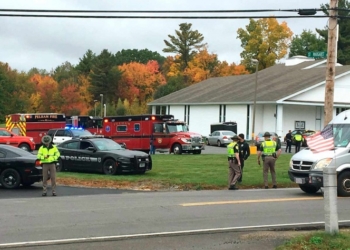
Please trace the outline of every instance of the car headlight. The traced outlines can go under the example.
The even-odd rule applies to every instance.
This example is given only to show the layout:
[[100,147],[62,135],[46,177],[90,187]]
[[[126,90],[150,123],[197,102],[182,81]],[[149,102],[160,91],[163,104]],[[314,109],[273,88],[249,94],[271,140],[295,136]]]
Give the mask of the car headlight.
[[34,142],[34,139],[32,138],[30,138],[30,141]]
[[191,143],[191,139],[189,138],[181,138],[181,142],[182,141],[185,143]]
[[289,168],[292,169],[293,167],[293,161],[291,159],[289,163]]
[[330,164],[333,159],[331,158],[325,158],[327,159],[323,159],[317,162],[317,163],[314,167],[314,169],[318,169],[320,170],[326,167]]

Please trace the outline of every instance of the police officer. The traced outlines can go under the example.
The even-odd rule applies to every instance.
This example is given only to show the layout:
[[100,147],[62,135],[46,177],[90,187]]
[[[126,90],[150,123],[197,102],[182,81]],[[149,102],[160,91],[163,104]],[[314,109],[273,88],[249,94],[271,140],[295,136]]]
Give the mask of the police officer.
[[264,136],[265,141],[261,143],[260,147],[258,150],[258,163],[260,166],[260,157],[262,157],[263,163],[263,177],[264,181],[265,189],[268,189],[268,172],[270,169],[273,184],[273,188],[277,188],[276,176],[275,169],[275,162],[278,158],[281,153],[281,148],[279,144],[274,141],[271,141],[270,136],[271,136],[269,132],[265,132],[263,136]]
[[238,178],[238,182],[242,182],[243,172],[244,164],[245,160],[247,160],[250,155],[250,149],[249,144],[245,141],[244,137],[244,133],[243,135],[242,133],[238,135],[239,139],[238,146],[239,144],[239,155],[241,166],[241,175],[239,179]]
[[231,138],[233,141],[229,144],[227,146],[228,159],[229,171],[228,178],[229,190],[237,190],[240,189],[235,186],[238,180],[241,175],[241,164],[239,156],[239,152],[238,141],[239,139],[237,135],[236,135]]
[[56,196],[56,163],[60,155],[60,154],[56,146],[51,144],[52,140],[51,136],[46,135],[42,137],[42,141],[43,145],[40,147],[38,152],[37,157],[40,161],[42,165],[43,177],[43,191],[42,196],[46,196],[47,194],[47,189],[48,171],[50,171],[51,184],[52,190],[52,196]]
[[288,130],[290,131],[286,134],[285,138],[286,146],[285,152],[287,153],[287,150],[290,154],[291,153],[292,139],[291,130]]
[[295,145],[295,153],[299,152],[300,150],[300,148],[303,138],[300,132],[299,131],[294,135]]

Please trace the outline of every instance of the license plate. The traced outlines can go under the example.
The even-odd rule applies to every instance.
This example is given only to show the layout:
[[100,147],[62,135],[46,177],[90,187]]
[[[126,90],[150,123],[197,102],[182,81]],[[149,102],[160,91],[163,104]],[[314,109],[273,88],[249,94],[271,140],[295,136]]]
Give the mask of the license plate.
[[306,181],[302,178],[295,178],[295,182],[299,184],[304,184],[305,182]]
[[139,167],[141,168],[145,167],[145,163],[140,163]]

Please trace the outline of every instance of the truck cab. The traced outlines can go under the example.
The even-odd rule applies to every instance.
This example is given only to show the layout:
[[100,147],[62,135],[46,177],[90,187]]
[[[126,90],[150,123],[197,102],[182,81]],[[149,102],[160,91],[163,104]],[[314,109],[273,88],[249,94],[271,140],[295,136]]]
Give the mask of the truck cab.
[[339,196],[350,196],[350,119],[350,109],[337,115],[329,124],[333,126],[334,149],[317,153],[313,153],[308,147],[300,151],[291,158],[288,173],[291,181],[297,183],[302,190],[307,193],[316,193],[323,185],[323,168],[330,166],[335,166],[337,173],[337,190]]

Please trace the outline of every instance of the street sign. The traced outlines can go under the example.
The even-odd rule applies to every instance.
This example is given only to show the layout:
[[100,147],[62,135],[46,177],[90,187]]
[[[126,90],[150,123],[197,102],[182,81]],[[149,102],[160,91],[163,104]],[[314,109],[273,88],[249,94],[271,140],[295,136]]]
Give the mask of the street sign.
[[327,58],[327,51],[311,51],[310,53],[309,51],[307,57],[312,58]]

